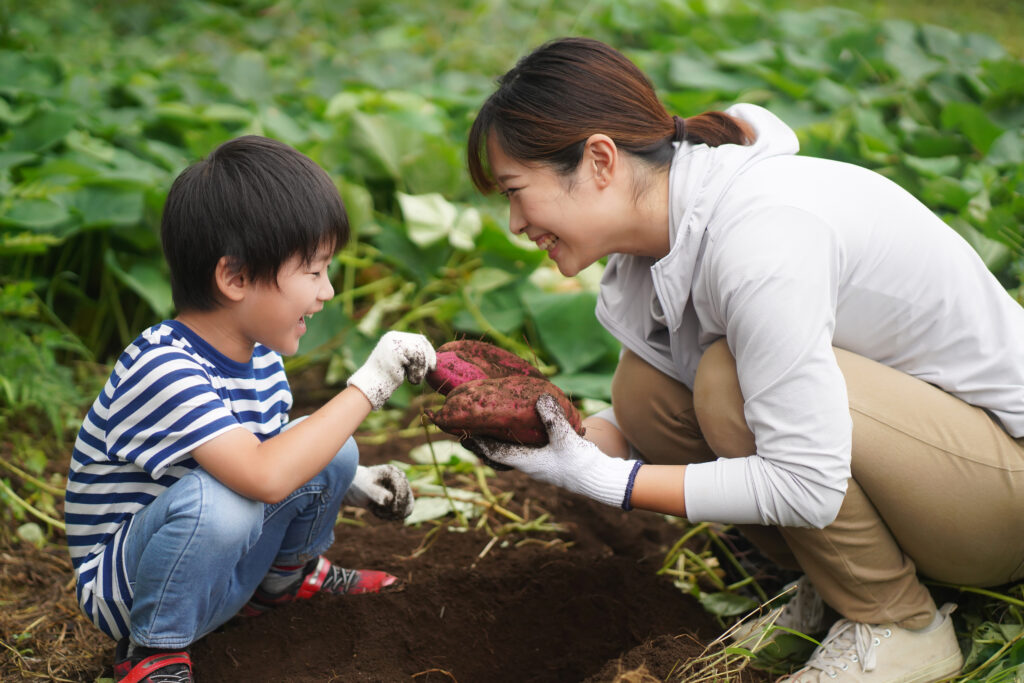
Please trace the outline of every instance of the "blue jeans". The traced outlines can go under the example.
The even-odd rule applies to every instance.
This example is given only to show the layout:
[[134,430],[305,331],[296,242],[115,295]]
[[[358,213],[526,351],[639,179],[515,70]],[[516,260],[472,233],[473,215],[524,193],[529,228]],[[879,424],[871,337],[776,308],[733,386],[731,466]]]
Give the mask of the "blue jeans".
[[180,479],[134,517],[124,545],[124,570],[134,592],[130,615],[131,639],[142,646],[164,648],[186,647],[233,617],[252,595],[272,564],[301,565],[325,551],[334,541],[333,529],[341,502],[354,477],[358,461],[358,448],[352,437],[320,473],[281,502],[270,505],[242,497],[199,467]]

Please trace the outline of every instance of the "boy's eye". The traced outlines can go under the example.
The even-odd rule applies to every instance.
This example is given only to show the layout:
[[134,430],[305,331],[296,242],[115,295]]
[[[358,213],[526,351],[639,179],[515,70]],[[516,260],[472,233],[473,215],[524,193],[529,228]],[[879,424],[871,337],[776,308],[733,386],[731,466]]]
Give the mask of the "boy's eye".
[[520,189],[518,188],[506,188],[505,190],[500,192],[501,195],[507,199],[508,199],[515,193]]

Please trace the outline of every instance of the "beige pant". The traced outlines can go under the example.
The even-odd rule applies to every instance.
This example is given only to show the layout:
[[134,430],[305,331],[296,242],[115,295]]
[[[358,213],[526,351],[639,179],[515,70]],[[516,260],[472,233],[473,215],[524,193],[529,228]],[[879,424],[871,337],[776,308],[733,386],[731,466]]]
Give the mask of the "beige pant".
[[[740,527],[765,555],[785,567],[802,569],[828,604],[845,617],[868,623],[898,622],[909,629],[928,625],[936,606],[917,574],[945,582],[977,586],[997,585],[1024,578],[1024,441],[1011,438],[988,414],[927,383],[847,351],[835,349],[837,360],[846,380],[853,422],[852,477],[837,520],[825,529],[744,525]],[[754,439],[743,416],[743,402],[733,358],[723,339],[708,348],[699,365],[693,392],[626,350],[612,383],[613,406],[623,433],[649,463],[685,464],[754,454]]]

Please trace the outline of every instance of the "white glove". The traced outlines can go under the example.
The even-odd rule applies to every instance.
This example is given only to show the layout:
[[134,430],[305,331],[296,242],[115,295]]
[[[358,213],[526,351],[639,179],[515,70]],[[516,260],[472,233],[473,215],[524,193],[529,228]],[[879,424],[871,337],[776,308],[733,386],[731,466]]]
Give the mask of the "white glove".
[[490,461],[515,468],[540,481],[552,484],[609,505],[617,505],[629,511],[633,479],[640,464],[638,460],[626,460],[607,456],[594,444],[579,436],[572,427],[554,397],[544,393],[537,401],[536,409],[549,436],[549,445],[533,447],[486,438],[468,437],[462,441],[466,447]]
[[413,492],[404,473],[394,465],[384,464],[369,467],[358,465],[352,482],[343,500],[344,504],[368,509],[376,516],[384,519],[395,520],[403,519],[412,513],[414,503]]
[[380,409],[392,394],[407,377],[414,385],[420,383],[428,372],[436,368],[436,354],[431,344],[423,335],[403,332],[389,331],[380,339],[367,361],[354,373],[349,377],[347,384],[358,388],[370,402],[374,410]]

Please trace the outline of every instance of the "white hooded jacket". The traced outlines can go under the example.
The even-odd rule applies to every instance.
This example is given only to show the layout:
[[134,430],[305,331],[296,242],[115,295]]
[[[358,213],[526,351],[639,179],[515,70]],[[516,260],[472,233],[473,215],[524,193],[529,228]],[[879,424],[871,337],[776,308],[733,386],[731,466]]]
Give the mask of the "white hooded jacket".
[[1012,436],[1024,437],[1024,311],[994,278],[968,243],[910,194],[881,175],[851,164],[799,156],[796,134],[779,119],[759,106],[740,104],[727,111],[753,125],[757,141],[750,146],[680,144],[669,173],[670,252],[660,260],[617,253],[609,257],[596,310],[599,320],[622,344],[655,367],[691,388],[703,349],[724,335],[736,360],[747,422],[755,436],[756,454],[688,466],[685,484],[687,515],[691,521],[825,527],[838,513],[850,474],[851,422],[844,380],[831,347],[844,348],[929,382],[993,415]]

